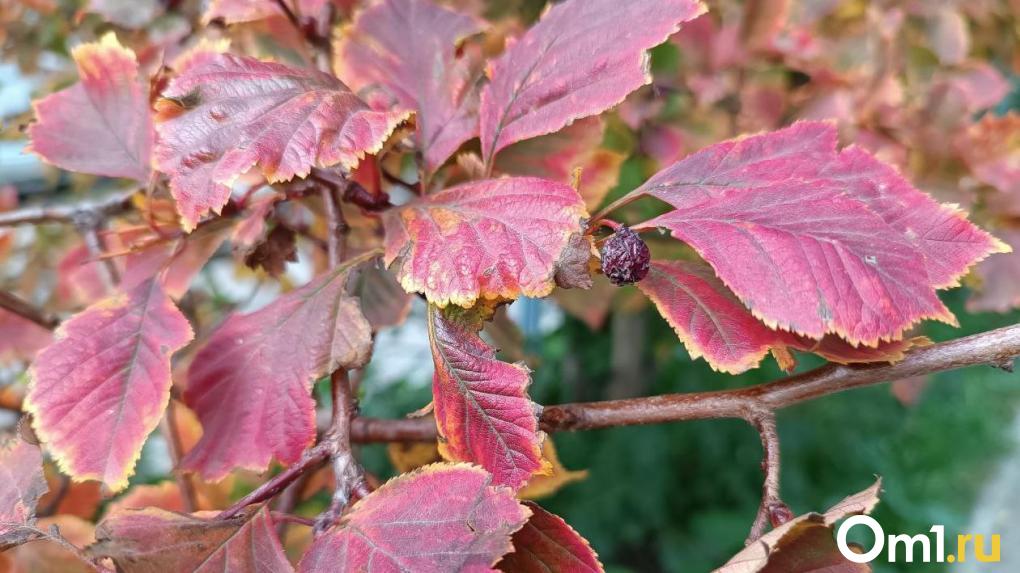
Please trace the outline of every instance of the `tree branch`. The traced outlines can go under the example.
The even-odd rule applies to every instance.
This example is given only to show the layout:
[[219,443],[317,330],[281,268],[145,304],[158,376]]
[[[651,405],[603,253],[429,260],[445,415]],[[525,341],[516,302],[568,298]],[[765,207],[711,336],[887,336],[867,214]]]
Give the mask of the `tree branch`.
[[775,414],[770,410],[762,409],[750,413],[746,420],[760,433],[763,450],[762,468],[764,473],[762,499],[750,533],[744,544],[749,544],[760,537],[765,531],[769,524],[776,527],[792,519],[792,513],[780,497],[780,442],[776,426]]
[[59,323],[59,318],[42,310],[13,294],[5,291],[0,291],[0,308],[1,308],[50,330],[54,329]]
[[[911,351],[902,361],[892,364],[829,365],[773,382],[734,390],[672,394],[630,399],[568,404],[545,407],[540,419],[542,429],[548,432],[595,429],[716,418],[747,418],[748,411],[760,407],[776,410],[809,400],[851,389],[917,376],[977,365],[988,365],[1007,368],[1020,353],[1020,324],[1002,328]],[[433,419],[409,419],[389,420],[357,418],[352,426],[352,440],[356,442],[427,441],[436,439],[436,429]]]
[[75,224],[83,214],[93,214],[101,218],[113,216],[128,211],[131,206],[131,198],[138,190],[131,190],[118,192],[97,200],[70,204],[35,206],[0,213],[0,227],[24,224],[56,223]]

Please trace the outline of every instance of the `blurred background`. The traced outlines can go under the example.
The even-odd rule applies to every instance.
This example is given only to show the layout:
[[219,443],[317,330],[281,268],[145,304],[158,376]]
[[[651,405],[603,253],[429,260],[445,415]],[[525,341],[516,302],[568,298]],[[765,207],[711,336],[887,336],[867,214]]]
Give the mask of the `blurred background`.
[[[922,189],[971,212],[971,218],[1020,250],[1020,119],[1020,52],[1020,2],[1007,0],[866,1],[862,0],[710,0],[710,12],[652,52],[653,81],[600,121],[601,154],[589,160],[607,202],[634,188],[660,168],[706,145],[743,133],[776,128],[801,118],[836,120],[844,143],[860,144],[901,169]],[[1003,563],[996,565],[925,565],[924,571],[1020,571],[1020,376],[986,366],[848,392],[784,410],[778,419],[782,445],[782,494],[795,513],[821,510],[883,476],[885,490],[875,515],[888,532],[917,534],[943,523],[951,539],[958,531],[1003,535]],[[721,564],[740,549],[761,498],[760,444],[757,434],[741,421],[716,420],[554,435],[553,440],[565,467],[587,473],[541,500],[589,539],[610,572],[703,572]],[[713,372],[703,360],[691,360],[673,332],[633,287],[616,289],[601,281],[591,293],[562,293],[548,300],[520,300],[487,332],[509,360],[523,360],[534,370],[533,399],[545,404],[740,387],[782,377],[774,362],[738,377]],[[0,209],[115,187],[114,182],[59,172],[23,152],[31,100],[74,81],[68,48],[112,28],[130,41],[157,43],[169,50],[194,22],[178,15],[179,2],[142,1],[0,0]],[[378,335],[376,356],[361,385],[363,414],[399,418],[428,403],[432,371],[421,301],[415,300],[407,321]],[[938,342],[1020,321],[1020,253],[994,257],[943,298],[960,319],[959,329],[930,323],[917,331]],[[20,228],[0,234],[10,255],[0,271],[0,286],[29,293],[42,304],[63,284],[55,272],[77,244],[53,228]],[[271,301],[282,286],[238,265],[227,248],[215,256],[189,295],[194,306],[251,310]],[[544,2],[459,0],[449,3],[492,19],[499,35],[513,35],[540,15]],[[165,480],[169,470],[165,446],[155,434],[146,447],[136,483]],[[395,472],[391,452],[381,445],[360,448],[369,471],[384,479]],[[0,389],[23,383],[25,358],[9,352],[0,371]],[[308,281],[311,269],[301,255],[285,269],[283,287]],[[271,29],[263,52],[286,59],[286,43],[273,44]],[[919,565],[874,563],[876,571],[915,571]],[[803,355],[799,371],[821,364]],[[0,409],[0,429],[15,417]],[[357,2],[337,2],[350,11]],[[638,205],[630,217],[645,217]],[[299,253],[315,248],[299,242]]]

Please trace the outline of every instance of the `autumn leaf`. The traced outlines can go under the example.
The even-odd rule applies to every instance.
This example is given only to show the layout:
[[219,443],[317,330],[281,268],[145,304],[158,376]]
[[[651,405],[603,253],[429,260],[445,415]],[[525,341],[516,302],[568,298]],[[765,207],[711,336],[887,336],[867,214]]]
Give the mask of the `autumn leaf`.
[[1006,204],[1013,214],[1020,215],[1020,113],[1012,111],[1005,115],[986,114],[981,120],[968,127],[965,133],[961,134],[956,143],[956,147],[973,174],[980,181],[997,189],[1002,194],[993,197],[991,202],[997,204]]
[[506,573],[540,573],[554,571],[577,573],[595,573],[602,572],[603,568],[590,544],[561,518],[545,510],[533,502],[525,502],[525,506],[531,510],[532,514],[525,525],[512,536],[514,551],[506,555],[498,565],[498,569]]
[[967,302],[967,309],[972,312],[983,311],[1006,312],[1020,305],[1020,228],[1003,228],[997,232],[1015,251],[1007,256],[991,257],[978,265],[975,272],[980,284]]
[[620,168],[626,156],[619,152],[601,148],[605,130],[605,123],[599,116],[579,120],[557,132],[517,143],[501,151],[495,164],[496,171],[503,173],[539,177],[563,183],[572,184],[579,169],[580,177],[576,184],[588,210],[597,208],[611,189],[617,184]]
[[125,488],[146,437],[157,425],[170,396],[170,356],[189,342],[193,336],[189,323],[156,281],[150,280],[140,284],[129,291],[95,303],[60,326],[51,345],[39,352],[30,370],[31,383],[23,407],[33,415],[33,428],[63,472],[78,480],[93,479],[102,481],[113,491]]
[[300,573],[331,573],[337,571],[413,571],[417,573],[479,573],[492,571],[492,566],[511,549],[511,535],[522,527],[530,514],[529,510],[517,502],[511,489],[493,485],[491,476],[479,468],[464,464],[434,464],[393,479],[356,504],[343,517],[340,523],[315,541],[300,563]]
[[560,461],[552,438],[546,437],[542,444],[542,459],[551,468],[548,475],[536,474],[517,492],[520,498],[533,500],[542,498],[552,495],[568,484],[586,479],[588,475],[588,470],[575,471],[567,469]]
[[378,0],[357,15],[352,25],[346,28],[336,47],[338,75],[358,92],[370,86],[382,86],[404,109],[416,112],[417,146],[423,157],[426,169],[434,172],[464,142],[477,135],[478,123],[477,115],[478,95],[475,85],[475,75],[467,58],[456,58],[455,49],[463,39],[481,31],[483,25],[473,18],[436,5],[428,0]]
[[206,480],[219,480],[237,467],[263,472],[274,457],[286,465],[298,461],[303,450],[315,439],[315,403],[310,394],[313,381],[340,367],[359,368],[367,364],[371,349],[371,327],[361,312],[359,303],[348,291],[351,270],[378,255],[370,253],[349,261],[298,289],[283,295],[266,307],[249,314],[234,314],[227,318],[198,351],[188,371],[184,401],[198,415],[204,431],[201,439],[182,461],[182,468],[199,472]]
[[178,484],[173,481],[165,481],[158,484],[142,484],[133,486],[124,494],[108,504],[104,513],[108,516],[131,510],[139,510],[147,508],[157,508],[169,511],[180,512],[185,511],[185,504]]
[[39,519],[35,530],[45,532],[55,527],[63,539],[59,542],[52,537],[37,533],[37,540],[22,545],[0,554],[0,571],[7,573],[95,573],[96,569],[87,564],[68,548],[65,542],[81,547],[94,541],[95,524],[74,515],[57,515]]
[[880,478],[874,485],[841,501],[823,514],[813,513],[802,515],[784,524],[751,543],[714,573],[788,573],[792,572],[845,573],[869,573],[871,569],[869,565],[850,562],[840,553],[833,538],[832,527],[839,521],[852,515],[869,514],[877,504],[882,482]]
[[659,172],[622,202],[646,195],[666,201],[674,210],[634,227],[637,231],[663,227],[695,249],[752,313],[769,325],[818,339],[827,333],[836,334],[855,345],[874,346],[881,341],[898,339],[913,323],[929,317],[954,324],[955,318],[936,296],[935,289],[954,285],[972,264],[1007,247],[970,223],[955,209],[941,205],[913,187],[889,167],[856,147],[837,153],[835,128],[828,123],[802,122],[784,130],[713,145]]
[[396,326],[404,322],[411,309],[412,297],[404,291],[399,283],[389,270],[374,265],[366,265],[359,274],[356,291],[362,306],[362,310],[374,331],[389,327]]
[[52,333],[47,329],[35,323],[4,309],[0,309],[0,361],[13,360],[30,360],[38,350],[48,345],[52,340]]
[[161,240],[156,236],[148,235],[147,240],[152,241],[134,250],[124,257],[124,271],[121,277],[120,288],[125,291],[154,276],[158,276],[167,294],[175,299],[181,298],[187,291],[192,281],[227,238],[234,226],[230,220],[217,220],[178,240]]
[[138,63],[132,51],[120,45],[112,32],[105,35],[100,42],[82,44],[71,51],[78,68],[81,82],[34,103],[37,121],[28,127],[29,149],[50,163],[67,170],[113,177],[123,177],[145,182],[149,177],[151,152],[154,138],[147,86],[143,89],[144,78],[139,77]]
[[469,309],[479,299],[513,299],[520,295],[542,297],[552,292],[557,264],[572,235],[582,231],[581,221],[587,215],[580,197],[572,187],[546,180],[522,177],[494,179],[464,184],[426,196],[384,214],[386,259],[406,291],[424,293],[429,302],[444,307],[452,303]]
[[0,445],[0,504],[0,552],[25,542],[33,537],[31,528],[35,523],[35,513],[38,500],[47,490],[47,485],[43,475],[42,455],[38,447],[30,444],[18,438],[13,438]]
[[153,508],[116,512],[102,521],[96,531],[97,543],[88,549],[92,555],[111,558],[120,572],[127,573],[164,573],[182,571],[205,573],[232,571],[267,573],[289,573],[294,570],[287,560],[268,510],[264,507],[250,507],[240,516],[227,520],[205,519],[194,516]]
[[718,279],[707,265],[683,261],[652,261],[648,276],[636,284],[653,302],[684,344],[693,359],[704,357],[714,369],[734,374],[756,367],[773,348],[786,346],[788,339],[787,334],[770,329],[752,315]]
[[482,311],[451,308],[445,311],[429,305],[428,328],[435,369],[433,389],[436,422],[440,436],[439,449],[446,459],[476,463],[494,475],[494,483],[519,489],[535,473],[548,473],[551,468],[541,457],[542,434],[538,430],[538,408],[526,394],[531,381],[529,369],[524,365],[507,363],[496,359],[494,350],[485,343],[478,334],[483,322]]
[[482,92],[480,108],[480,129],[483,157],[488,165],[500,150],[518,141],[557,131],[578,119],[598,114],[619,103],[632,91],[651,82],[646,51],[667,39],[684,22],[691,20],[706,10],[698,0],[633,0],[626,2],[611,0],[568,0],[553,5],[531,29],[507,48],[503,55],[489,64],[489,83]]
[[[215,19],[221,19],[228,24],[256,21],[271,17],[284,15],[278,2],[274,0],[211,0],[206,11],[203,16],[203,22],[208,23]],[[302,16],[313,17],[318,17],[331,0],[293,0],[296,4],[299,12]],[[291,0],[286,0],[290,4]]]
[[364,155],[377,152],[395,127],[407,117],[407,113],[373,111],[333,75],[235,55],[205,50],[189,56],[156,105],[159,140],[155,152],[155,165],[170,177],[170,186],[186,229],[193,229],[201,217],[210,211],[218,212],[228,200],[232,183],[256,164],[271,183],[307,176],[313,166],[353,169]]

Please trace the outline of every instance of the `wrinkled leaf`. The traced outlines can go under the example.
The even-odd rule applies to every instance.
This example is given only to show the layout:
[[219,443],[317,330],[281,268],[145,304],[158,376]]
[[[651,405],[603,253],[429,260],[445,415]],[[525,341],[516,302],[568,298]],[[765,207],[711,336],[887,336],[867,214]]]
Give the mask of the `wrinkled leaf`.
[[553,5],[526,34],[508,47],[502,56],[490,63],[488,73],[491,81],[482,91],[480,111],[480,128],[483,157],[488,164],[501,149],[518,141],[557,131],[578,119],[598,114],[619,103],[632,91],[651,81],[646,50],[666,40],[683,23],[696,17],[706,10],[698,0],[568,0]]
[[477,20],[436,5],[428,0],[383,0],[373,3],[357,16],[351,27],[347,28],[337,47],[337,74],[358,91],[373,85],[383,86],[399,103],[402,108],[416,112],[418,148],[422,153],[427,170],[435,170],[463,143],[477,134],[477,95],[468,61],[455,57],[455,48],[463,39],[480,31],[483,27]]
[[193,335],[188,322],[157,282],[151,280],[142,283],[125,293],[97,302],[61,325],[56,332],[54,343],[39,352],[30,370],[31,384],[25,402],[25,410],[33,414],[33,428],[64,473],[78,480],[93,479],[101,481],[116,492],[126,486],[147,435],[156,427],[170,397],[170,356],[189,342]]
[[170,186],[186,229],[192,229],[208,211],[219,212],[229,197],[231,183],[257,164],[270,183],[306,176],[313,166],[353,169],[365,154],[375,153],[407,114],[373,111],[333,75],[214,51],[201,51],[189,56],[156,105],[159,139],[155,153],[155,165],[170,176]]
[[37,122],[29,126],[30,149],[47,161],[67,170],[106,176],[131,178],[143,182],[148,181],[151,150],[154,136],[147,87],[143,88],[134,52],[120,45],[114,33],[107,33],[100,42],[82,44],[71,51],[78,68],[81,82],[35,103]]
[[787,344],[787,334],[770,329],[752,315],[715,276],[711,268],[701,264],[683,261],[652,261],[648,276],[636,284],[653,302],[684,344],[693,359],[704,357],[714,369],[734,374],[756,367],[771,349]]
[[111,558],[122,573],[161,573],[176,572],[209,573],[231,571],[262,573],[286,573],[294,571],[284,553],[267,509],[252,507],[236,518],[228,520],[205,519],[155,508],[118,512],[105,519],[96,530],[97,543],[89,549],[93,555]]
[[359,368],[369,360],[371,346],[371,330],[357,300],[348,294],[349,271],[370,258],[364,256],[350,261],[304,286],[282,296],[266,307],[250,314],[235,314],[228,317],[199,350],[188,371],[184,401],[199,416],[204,432],[201,439],[182,461],[183,467],[200,473],[207,480],[218,480],[237,467],[263,472],[274,457],[286,465],[298,461],[303,450],[315,439],[315,405],[310,393],[313,381],[340,367]]
[[31,533],[23,527],[34,525],[36,508],[39,499],[47,490],[47,485],[43,474],[42,455],[38,447],[16,438],[6,440],[0,447],[0,552],[31,539]]
[[865,490],[844,499],[823,514],[813,513],[802,515],[784,524],[754,541],[713,573],[788,573],[792,572],[841,573],[866,573],[872,571],[868,565],[853,563],[841,556],[833,538],[833,526],[839,521],[852,515],[869,514],[877,504],[882,482],[880,478],[874,485]]
[[535,473],[548,473],[550,468],[541,455],[542,434],[538,430],[537,406],[527,396],[527,388],[531,381],[529,369],[524,365],[507,363],[496,359],[494,350],[480,338],[479,334],[483,321],[480,310],[463,310],[452,307],[445,311],[429,305],[428,328],[435,368],[433,391],[436,421],[440,436],[439,450],[447,459],[477,463],[494,475],[494,483],[519,489]]
[[784,130],[713,145],[658,173],[629,197],[655,196],[675,209],[635,227],[643,230],[662,226],[697,250],[741,301],[764,323],[818,339],[831,332],[855,344],[871,345],[901,337],[904,330],[921,319],[932,318],[952,323],[956,320],[938,298],[934,289],[953,286],[972,264],[993,252],[1006,250],[1004,245],[968,222],[958,210],[939,204],[913,187],[889,167],[856,147],[836,153],[836,132],[832,124],[802,122]]
[[553,571],[577,573],[594,573],[603,571],[602,565],[587,540],[582,537],[561,518],[545,510],[533,502],[524,502],[533,513],[523,527],[515,533],[512,539],[514,551],[503,558],[497,569],[506,573],[541,573]]
[[300,563],[299,570],[303,573],[332,573],[336,571],[413,571],[417,573],[479,573],[492,571],[493,564],[511,549],[511,535],[523,526],[531,512],[516,501],[510,488],[492,486],[490,474],[466,464],[434,464],[394,478],[355,505],[334,528],[315,541]]
[[386,240],[385,262],[391,266],[406,291],[423,293],[431,303],[444,307],[450,303],[469,308],[479,299],[513,299],[520,295],[542,297],[553,289],[557,263],[572,234],[582,231],[581,220],[587,216],[581,199],[572,187],[545,180],[521,177],[486,180],[462,185],[429,195],[385,214]]

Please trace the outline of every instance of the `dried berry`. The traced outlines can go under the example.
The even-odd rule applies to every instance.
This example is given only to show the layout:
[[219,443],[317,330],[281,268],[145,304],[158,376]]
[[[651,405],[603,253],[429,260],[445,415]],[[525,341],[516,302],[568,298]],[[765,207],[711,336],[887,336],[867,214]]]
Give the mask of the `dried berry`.
[[641,280],[646,276],[649,270],[650,255],[648,247],[638,234],[626,227],[622,227],[606,240],[602,248],[602,269],[606,277],[615,285],[631,284]]

